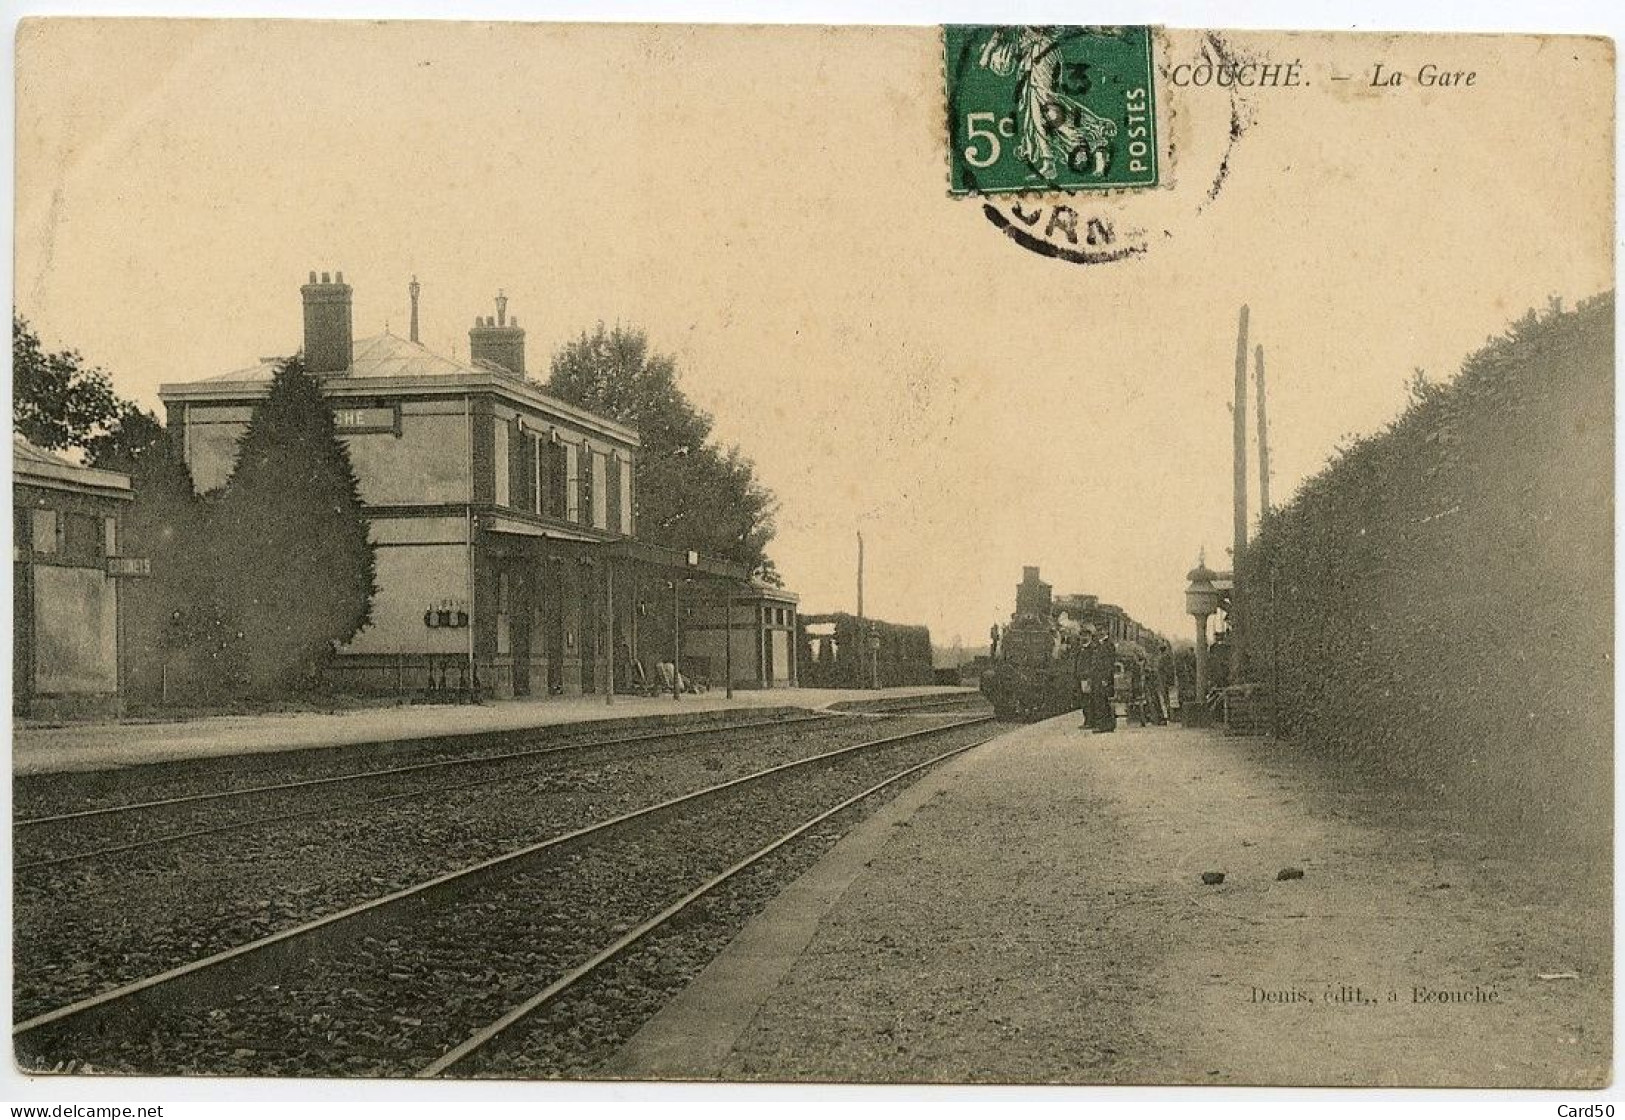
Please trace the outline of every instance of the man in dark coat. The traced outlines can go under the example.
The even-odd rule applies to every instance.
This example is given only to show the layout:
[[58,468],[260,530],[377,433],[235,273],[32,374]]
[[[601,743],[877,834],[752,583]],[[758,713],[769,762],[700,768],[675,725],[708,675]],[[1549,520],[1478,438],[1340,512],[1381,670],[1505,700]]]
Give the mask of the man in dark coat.
[[1080,707],[1082,720],[1082,729],[1091,729],[1095,724],[1095,710],[1092,692],[1092,674],[1093,634],[1092,629],[1085,627],[1074,642],[1072,652],[1073,675],[1077,682],[1080,695]]
[[1112,700],[1116,659],[1116,650],[1109,633],[1101,632],[1097,637],[1091,652],[1090,664],[1091,694],[1094,704],[1094,716],[1091,723],[1097,733],[1115,732],[1116,718]]

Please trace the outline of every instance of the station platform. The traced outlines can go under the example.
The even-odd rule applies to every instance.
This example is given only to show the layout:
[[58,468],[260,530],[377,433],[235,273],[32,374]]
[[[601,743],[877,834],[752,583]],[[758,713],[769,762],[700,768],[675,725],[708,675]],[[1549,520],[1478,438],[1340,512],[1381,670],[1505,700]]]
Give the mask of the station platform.
[[676,717],[741,709],[789,708],[819,710],[857,701],[971,693],[975,689],[926,686],[872,690],[802,689],[737,690],[731,700],[722,691],[650,697],[618,695],[608,704],[603,696],[496,701],[473,705],[404,705],[325,712],[298,712],[206,717],[172,721],[130,721],[13,728],[12,743],[13,775],[110,769],[166,761],[443,737],[610,721],[629,730],[671,722]]
[[1420,796],[1413,805],[1332,777],[1291,745],[1188,729],[1120,727],[1114,735],[1090,736],[1069,716],[1012,731],[931,774],[853,830],[752,921],[711,964],[618,1052],[601,1076],[630,1080],[823,1081],[986,1084],[1599,1087],[1610,1079],[1612,978],[1608,872],[1538,855],[1440,818]]

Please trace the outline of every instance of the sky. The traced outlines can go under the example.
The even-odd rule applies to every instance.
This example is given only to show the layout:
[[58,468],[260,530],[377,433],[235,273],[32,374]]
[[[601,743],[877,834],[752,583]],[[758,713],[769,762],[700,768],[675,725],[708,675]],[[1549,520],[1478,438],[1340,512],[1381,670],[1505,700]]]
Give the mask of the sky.
[[[468,328],[501,288],[526,330],[530,372],[541,377],[555,348],[600,321],[637,326],[678,362],[685,391],[714,417],[717,438],[741,448],[782,503],[772,556],[807,613],[855,607],[856,533],[866,538],[866,612],[972,645],[1009,614],[1023,565],[1037,565],[1059,592],[1093,592],[1168,635],[1185,635],[1184,576],[1203,547],[1212,566],[1227,567],[1231,519],[1231,392],[1238,306],[1267,355],[1273,497],[1283,501],[1351,435],[1378,430],[1400,410],[1414,368],[1441,379],[1527,307],[1590,295],[1611,285],[1613,74],[1597,40],[1233,34],[1240,56],[1303,60],[1307,88],[1250,92],[1237,103],[1243,135],[1229,143],[1230,92],[1160,87],[1172,185],[1153,195],[1100,201],[1106,211],[1153,231],[1146,254],[1113,264],[1078,265],[1037,256],[1001,236],[974,201],[947,196],[939,32],[922,26],[873,29],[163,21],[26,23],[18,35],[16,304],[50,347],[71,346],[110,371],[120,393],[155,407],[159,384],[208,377],[299,346],[301,284],[310,270],[342,270],[355,289],[356,335],[406,330],[408,279],[422,282],[424,343],[466,358]],[[1478,74],[1471,89],[1374,89],[1363,79],[1377,61],[1411,76],[1426,62]],[[1198,58],[1200,37],[1175,31],[1164,39],[1167,62]]]

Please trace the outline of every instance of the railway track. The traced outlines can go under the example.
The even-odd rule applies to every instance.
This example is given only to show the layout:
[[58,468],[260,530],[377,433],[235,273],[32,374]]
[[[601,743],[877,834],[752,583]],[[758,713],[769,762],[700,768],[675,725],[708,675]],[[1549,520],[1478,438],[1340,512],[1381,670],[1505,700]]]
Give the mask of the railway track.
[[648,804],[763,768],[876,736],[876,724],[865,718],[761,726],[753,732],[686,738],[680,751],[649,744],[559,757],[534,773],[508,774],[505,781],[471,785],[450,783],[433,798],[378,801],[299,819],[128,851],[119,856],[40,867],[14,878],[14,1014],[19,1020],[313,920],[432,877],[574,829],[641,804]]
[[673,924],[695,904],[722,889],[802,837],[858,805],[929,768],[987,742],[991,735],[967,744],[955,746],[886,777],[800,823],[699,884],[626,933],[603,946],[578,965],[490,1023],[472,1032],[467,1038],[418,1071],[416,1077],[427,1078],[483,1072],[509,1073],[512,1051],[526,1047],[521,1031],[569,992],[593,978],[651,936]]
[[991,717],[983,716],[873,739],[774,766],[616,815],[33,1018],[13,1028],[17,1055],[27,1068],[50,1069],[87,1060],[96,1069],[154,1073],[179,1072],[438,1074],[460,1071],[537,1012],[701,899],[836,814],[952,755],[984,742]]
[[921,696],[895,697],[879,697],[841,702],[832,706],[830,710],[856,715],[900,715],[953,712],[971,710],[986,710],[988,705],[981,692],[940,693]]
[[[33,872],[268,825],[318,817],[338,811],[381,805],[525,777],[541,771],[535,768],[512,769],[514,764],[655,742],[693,740],[698,737],[829,722],[843,717],[832,713],[616,736],[489,754],[480,754],[232,789],[204,792],[24,818],[14,820],[14,873]],[[37,852],[83,841],[82,829],[88,824],[125,833],[112,841],[47,856]],[[130,834],[150,829],[152,817],[178,813],[183,823],[164,832],[131,839]],[[269,801],[301,806],[254,816],[240,816],[242,806]],[[345,801],[356,788],[404,782],[409,788]],[[416,783],[415,779],[488,768],[495,771],[478,778]],[[309,805],[311,794],[340,793],[340,798]],[[191,814],[202,811],[202,821]]]

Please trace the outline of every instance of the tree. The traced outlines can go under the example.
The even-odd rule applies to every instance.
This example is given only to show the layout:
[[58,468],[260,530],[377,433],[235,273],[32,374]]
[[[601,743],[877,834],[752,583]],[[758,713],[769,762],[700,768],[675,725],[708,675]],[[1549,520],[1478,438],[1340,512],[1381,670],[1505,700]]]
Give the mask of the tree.
[[99,432],[80,442],[90,465],[99,468],[131,473],[139,462],[156,452],[158,456],[180,463],[180,458],[169,437],[168,431],[154,414],[127,400],[119,400],[112,420]]
[[81,448],[91,466],[126,472],[138,456],[167,436],[165,429],[153,414],[116,395],[107,372],[89,364],[74,350],[46,353],[28,320],[13,313],[14,396],[13,401],[14,429],[38,447],[56,450]]
[[368,622],[376,589],[374,556],[348,451],[337,437],[331,411],[300,359],[292,358],[277,369],[267,399],[257,407],[238,448],[238,457],[218,503],[214,528],[224,608],[244,634],[243,685],[254,695],[278,694],[308,686],[335,645],[348,641]]
[[85,441],[106,430],[118,415],[119,402],[106,371],[88,364],[76,350],[46,353],[28,320],[13,312],[14,429],[38,447],[55,450],[84,446]]
[[232,689],[238,628],[225,614],[221,601],[222,582],[216,568],[208,506],[196,496],[193,480],[178,448],[161,435],[133,453],[92,457],[95,465],[129,474],[135,496],[120,523],[119,553],[148,559],[151,576],[127,581],[119,594],[125,636],[126,692],[143,699],[216,698]]
[[677,365],[669,355],[650,354],[644,331],[618,326],[610,330],[600,323],[591,334],[585,332],[554,355],[546,390],[554,396],[632,427],[640,434],[641,450],[637,484],[637,536],[647,542],[717,556],[739,563],[756,576],[777,585],[779,577],[765,551],[775,532],[776,498],[755,478],[753,466],[737,447],[722,449],[711,443],[712,418],[692,404],[679,387]]

